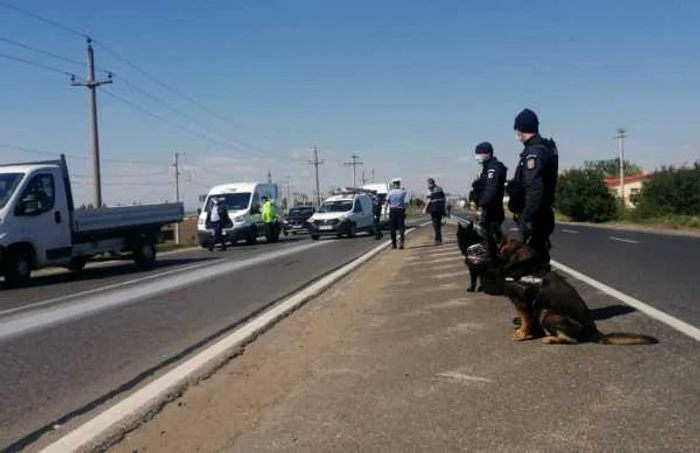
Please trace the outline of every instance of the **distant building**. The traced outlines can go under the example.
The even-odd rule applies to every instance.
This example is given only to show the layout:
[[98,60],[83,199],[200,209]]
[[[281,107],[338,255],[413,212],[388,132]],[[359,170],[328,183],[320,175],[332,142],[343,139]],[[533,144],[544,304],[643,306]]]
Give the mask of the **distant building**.
[[[644,174],[641,174],[630,176],[624,178],[624,196],[626,207],[634,208],[635,206],[632,200],[633,196],[638,195],[641,191],[643,186],[643,182],[653,177],[653,173],[648,173]],[[620,181],[619,177],[606,177],[604,182],[613,195],[620,199],[621,194]]]

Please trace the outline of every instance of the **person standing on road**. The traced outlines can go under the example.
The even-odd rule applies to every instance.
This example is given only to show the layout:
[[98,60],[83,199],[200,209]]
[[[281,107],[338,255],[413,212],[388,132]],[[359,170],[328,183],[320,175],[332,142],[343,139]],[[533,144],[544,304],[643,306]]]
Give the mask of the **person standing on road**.
[[549,239],[555,227],[554,208],[555,192],[558,174],[558,149],[553,139],[544,139],[539,133],[539,119],[533,111],[525,109],[515,117],[514,128],[516,137],[524,146],[512,184],[509,184],[509,209],[514,213],[518,228],[516,238],[532,247],[543,267],[549,269],[551,243]]
[[375,240],[380,240],[383,236],[381,227],[382,205],[379,195],[375,193],[373,196],[373,227],[375,236]]
[[226,251],[226,244],[223,238],[222,232],[224,217],[222,214],[229,216],[223,203],[220,204],[218,198],[212,198],[212,202],[206,223],[209,229],[213,229],[213,236],[209,243],[209,250],[213,251],[216,245],[220,243],[222,250]]
[[484,142],[477,145],[475,149],[476,158],[482,166],[482,171],[477,183],[472,185],[480,188],[477,201],[478,211],[478,221],[487,239],[489,252],[493,258],[497,252],[497,243],[502,235],[501,227],[505,217],[503,203],[507,169],[494,155],[493,146],[488,142]]
[[446,211],[446,197],[442,188],[438,186],[433,178],[427,179],[429,194],[426,199],[426,205],[424,209],[424,213],[430,213],[432,223],[434,230],[434,241],[436,246],[442,243],[442,219]]
[[386,204],[389,211],[390,233],[393,250],[397,248],[397,230],[399,234],[399,248],[404,250],[405,235],[406,201],[407,192],[402,188],[400,179],[396,178],[392,180],[392,188],[388,191]]
[[263,203],[261,211],[261,215],[266,237],[268,242],[276,242],[276,222],[277,218],[274,205],[272,201],[269,197],[263,197],[262,199]]

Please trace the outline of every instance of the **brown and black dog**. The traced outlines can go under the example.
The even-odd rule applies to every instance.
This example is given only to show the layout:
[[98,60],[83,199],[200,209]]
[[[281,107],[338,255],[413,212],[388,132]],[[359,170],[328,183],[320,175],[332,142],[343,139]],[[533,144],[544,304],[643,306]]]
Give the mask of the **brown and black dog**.
[[501,243],[499,254],[504,262],[503,273],[506,278],[505,293],[514,305],[520,317],[520,326],[513,335],[513,340],[520,341],[542,336],[542,342],[549,344],[574,344],[582,342],[592,342],[616,345],[637,345],[658,343],[657,339],[649,336],[624,333],[603,334],[597,328],[589,309],[575,288],[554,271],[539,271],[534,253],[528,246],[511,240],[505,240]]

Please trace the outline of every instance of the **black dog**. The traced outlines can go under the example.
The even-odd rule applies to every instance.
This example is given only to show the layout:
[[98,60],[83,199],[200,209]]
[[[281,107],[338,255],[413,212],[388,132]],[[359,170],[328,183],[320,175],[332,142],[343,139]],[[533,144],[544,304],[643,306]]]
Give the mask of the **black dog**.
[[[469,269],[470,283],[467,289],[468,292],[481,291],[491,295],[500,295],[504,294],[504,280],[500,271],[499,264],[489,252],[487,239],[477,231],[472,222],[468,222],[465,227],[461,222],[458,224],[457,239],[458,245],[460,250],[465,257],[465,263]],[[477,278],[480,284],[477,290]]]

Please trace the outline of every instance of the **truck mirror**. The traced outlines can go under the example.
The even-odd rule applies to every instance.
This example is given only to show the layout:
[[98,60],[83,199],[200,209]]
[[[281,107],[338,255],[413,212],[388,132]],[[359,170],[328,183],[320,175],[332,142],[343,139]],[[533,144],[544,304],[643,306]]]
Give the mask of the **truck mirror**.
[[197,208],[197,213],[199,216],[202,212],[202,209],[201,208]]

